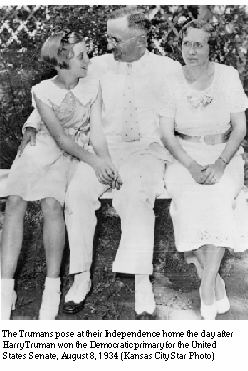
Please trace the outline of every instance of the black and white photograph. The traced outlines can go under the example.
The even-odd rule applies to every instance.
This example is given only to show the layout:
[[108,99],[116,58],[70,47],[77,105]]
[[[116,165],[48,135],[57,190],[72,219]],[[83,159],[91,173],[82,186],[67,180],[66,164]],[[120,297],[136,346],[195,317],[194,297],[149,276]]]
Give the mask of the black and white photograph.
[[248,320],[248,81],[248,5],[1,5],[0,10],[0,228],[1,250],[1,320],[117,320],[225,320]]

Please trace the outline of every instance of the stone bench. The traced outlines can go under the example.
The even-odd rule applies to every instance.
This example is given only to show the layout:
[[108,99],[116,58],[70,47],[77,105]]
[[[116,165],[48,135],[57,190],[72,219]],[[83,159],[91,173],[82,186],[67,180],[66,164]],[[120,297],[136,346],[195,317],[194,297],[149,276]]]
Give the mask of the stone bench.
[[[9,171],[8,169],[0,169],[0,198],[3,193],[8,175]],[[112,192],[111,190],[107,190],[100,198],[101,199],[112,199]],[[164,189],[164,192],[156,199],[171,199],[171,198],[166,189]],[[248,187],[245,187],[244,190],[246,197],[247,203],[248,201]]]
[[[3,194],[6,183],[7,178],[8,176],[9,170],[7,169],[0,169],[0,198],[2,193]],[[107,190],[100,198],[101,199],[112,199],[112,192],[111,190]],[[163,193],[157,198],[160,199],[169,199],[171,198],[168,193],[166,189],[165,189]]]

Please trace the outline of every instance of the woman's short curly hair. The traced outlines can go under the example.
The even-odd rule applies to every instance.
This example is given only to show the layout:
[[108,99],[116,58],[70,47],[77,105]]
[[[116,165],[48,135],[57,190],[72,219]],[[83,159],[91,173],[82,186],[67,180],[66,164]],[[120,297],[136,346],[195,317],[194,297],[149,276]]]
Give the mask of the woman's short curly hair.
[[181,49],[184,36],[188,35],[187,34],[189,29],[198,29],[202,30],[208,34],[208,39],[207,41],[209,45],[210,49],[210,56],[213,54],[217,47],[216,29],[215,28],[211,23],[201,20],[197,20],[195,19],[185,24],[179,33],[179,39],[178,44],[179,42],[179,48]]
[[69,60],[74,56],[73,49],[74,45],[84,41],[84,38],[82,34],[75,32],[58,32],[60,33],[55,33],[49,37],[43,45],[41,51],[41,60],[46,64],[51,67],[58,67],[62,69],[69,69]]

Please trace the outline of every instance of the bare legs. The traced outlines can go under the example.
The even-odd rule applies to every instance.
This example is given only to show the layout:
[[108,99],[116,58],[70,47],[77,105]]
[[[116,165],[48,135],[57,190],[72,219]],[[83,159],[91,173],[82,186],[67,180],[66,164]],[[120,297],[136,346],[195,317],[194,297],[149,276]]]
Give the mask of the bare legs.
[[[27,204],[20,196],[9,196],[7,204],[3,227],[1,260],[2,296],[2,318],[8,319],[10,316],[12,303],[8,298],[13,294],[13,277],[15,273],[18,260],[22,244],[23,236],[23,222]],[[55,291],[57,295],[55,308],[52,316],[49,308],[49,316],[54,318],[43,318],[46,319],[54,319],[57,312],[59,301],[60,279],[59,281],[60,266],[63,252],[65,231],[64,221],[62,208],[58,201],[52,198],[46,198],[41,201],[42,210],[44,219],[43,234],[44,245],[46,254],[47,270],[47,277],[45,287],[52,298]],[[51,302],[50,297],[46,302]],[[46,307],[46,314],[47,312],[47,305]],[[43,314],[45,312],[43,307]]]
[[52,198],[46,198],[41,201],[42,210],[44,219],[43,230],[43,239],[46,255],[47,273],[47,277],[54,278],[59,277],[60,271],[61,262],[63,254],[63,250],[65,241],[65,227],[63,214],[61,204],[60,206],[59,202]]
[[[213,245],[205,245],[197,250],[196,254],[199,261],[203,269],[201,283],[201,293],[203,301],[207,305],[212,305],[215,300],[215,291],[216,283],[218,287],[218,282],[217,282],[220,278],[218,273],[225,249],[222,247],[216,247]],[[216,278],[218,274],[218,279]],[[221,294],[218,292],[219,296]]]
[[26,210],[27,204],[28,203],[18,196],[10,196],[7,201],[6,210],[4,219],[2,236],[1,251],[1,277],[9,279],[13,277],[16,269],[17,263],[21,248],[22,244],[23,234],[23,221]]
[[[7,203],[6,212],[3,225],[2,244],[1,262],[2,268],[1,272],[2,278],[13,278],[16,268],[22,244],[23,236],[23,223],[25,212],[26,212],[27,202],[18,196],[9,196]],[[62,209],[58,201],[52,198],[45,198],[41,203],[44,220],[43,231],[43,237],[46,254],[47,268],[47,276],[53,278],[58,277],[59,274],[64,244],[65,232],[64,221]]]

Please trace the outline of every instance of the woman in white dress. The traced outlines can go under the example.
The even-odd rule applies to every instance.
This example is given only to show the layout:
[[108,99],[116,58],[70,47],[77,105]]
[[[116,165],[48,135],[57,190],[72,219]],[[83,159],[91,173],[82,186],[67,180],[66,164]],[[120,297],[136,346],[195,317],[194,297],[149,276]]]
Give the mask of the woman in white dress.
[[244,162],[242,157],[243,149],[240,145],[246,133],[245,110],[248,106],[247,99],[240,81],[238,73],[233,67],[223,65],[210,61],[209,57],[210,49],[214,42],[213,29],[211,25],[202,21],[195,20],[185,25],[182,31],[182,53],[185,64],[179,72],[167,78],[164,84],[159,105],[159,110],[162,142],[174,157],[173,163],[168,165],[165,177],[165,184],[172,198],[170,210],[174,227],[175,243],[178,250],[195,256],[201,278],[200,296],[201,300],[201,314],[204,319],[215,319],[216,315],[227,312],[231,307],[225,291],[225,284],[218,272],[226,248],[230,248],[236,251],[244,251],[248,246],[247,234],[248,226],[246,205],[240,194],[244,185]]
[[93,167],[100,182],[107,185],[112,183],[117,176],[116,170],[110,159],[105,138],[102,131],[101,122],[101,92],[99,88],[99,80],[90,74],[86,77],[89,63],[86,46],[82,35],[75,33],[66,33],[62,32],[53,35],[45,42],[42,48],[41,55],[43,61],[56,69],[57,74],[54,78],[43,81],[32,88],[33,105],[37,108],[42,119],[41,128],[37,134],[35,146],[27,145],[21,156],[18,154],[11,168],[7,183],[6,194],[8,198],[3,228],[1,261],[2,265],[1,274],[1,319],[9,319],[16,300],[13,278],[22,244],[23,232],[23,221],[28,201],[40,200],[44,219],[43,228],[43,236],[47,267],[45,287],[38,319],[55,319],[58,312],[60,300],[60,280],[59,275],[64,243],[65,228],[63,214],[66,188],[79,160],[86,162]]

